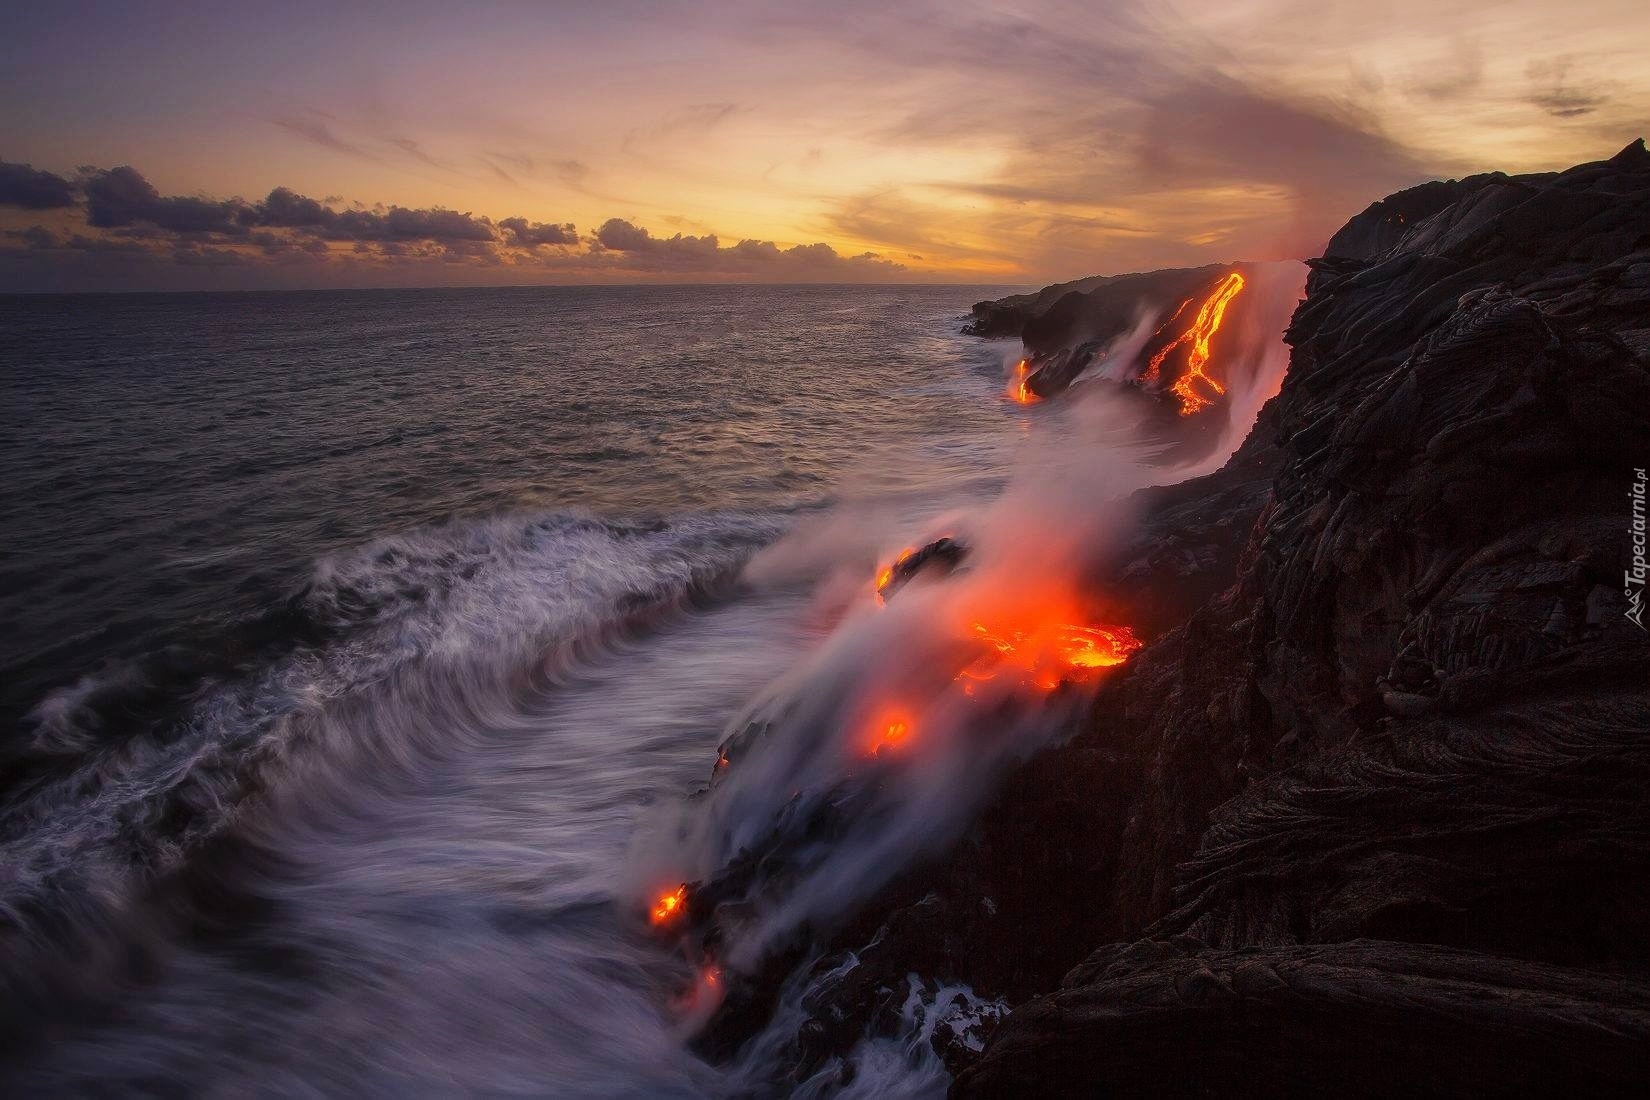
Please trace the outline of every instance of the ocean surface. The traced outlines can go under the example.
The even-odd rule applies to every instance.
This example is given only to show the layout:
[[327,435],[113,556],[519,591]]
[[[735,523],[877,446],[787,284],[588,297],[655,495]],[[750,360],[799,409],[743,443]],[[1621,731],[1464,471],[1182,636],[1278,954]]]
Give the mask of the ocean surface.
[[[27,1093],[178,1092],[209,1096],[464,1093],[576,1096],[728,1095],[762,1088],[761,1043],[737,1066],[710,1067],[685,1050],[681,989],[693,976],[638,916],[651,888],[646,822],[706,783],[722,740],[751,704],[828,645],[847,601],[831,584],[860,585],[903,527],[993,499],[1045,413],[1002,401],[1006,347],[957,335],[968,305],[1017,287],[515,289],[0,298],[0,760],[0,1089]],[[859,1088],[891,1095],[933,1094],[945,1084],[917,1031],[910,1043],[868,1050]]]

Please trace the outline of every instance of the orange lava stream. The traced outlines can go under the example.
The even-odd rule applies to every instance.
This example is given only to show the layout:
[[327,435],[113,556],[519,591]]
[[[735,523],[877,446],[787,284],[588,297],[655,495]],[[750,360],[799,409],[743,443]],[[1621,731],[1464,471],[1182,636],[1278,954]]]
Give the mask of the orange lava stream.
[[[1159,351],[1150,361],[1147,369],[1140,378],[1141,385],[1149,385],[1155,383],[1158,379],[1162,362],[1169,351],[1181,341],[1177,340]],[[1158,335],[1181,315],[1193,299],[1189,297],[1182,301],[1174,312],[1152,335],[1154,341]]]
[[1233,272],[1226,276],[1200,308],[1191,326],[1173,341],[1153,356],[1141,379],[1144,384],[1157,380],[1163,360],[1172,349],[1190,341],[1186,370],[1170,389],[1181,401],[1180,416],[1191,416],[1212,404],[1212,399],[1199,392],[1195,384],[1199,380],[1217,395],[1226,393],[1224,385],[1204,371],[1211,357],[1210,341],[1221,326],[1227,306],[1245,286],[1245,280],[1241,273]]
[[1039,403],[1043,399],[1030,389],[1028,379],[1031,370],[1028,359],[1022,359],[1016,363],[1014,375],[1009,384],[1007,396],[1017,404],[1028,405]]

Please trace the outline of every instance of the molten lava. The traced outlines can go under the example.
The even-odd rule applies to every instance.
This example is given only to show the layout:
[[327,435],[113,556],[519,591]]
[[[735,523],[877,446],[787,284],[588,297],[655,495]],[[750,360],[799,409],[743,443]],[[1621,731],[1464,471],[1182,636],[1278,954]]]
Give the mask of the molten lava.
[[[1128,625],[1073,625],[1073,608],[1067,600],[1055,599],[1006,609],[991,617],[992,625],[983,620],[966,620],[965,634],[971,641],[972,656],[966,656],[951,681],[966,698],[974,699],[979,686],[993,682],[1006,685],[1012,693],[1039,695],[1050,693],[1065,683],[1088,683],[1109,669],[1126,663],[1144,644]],[[867,715],[857,750],[868,757],[905,748],[917,727],[912,708],[904,703],[884,704]]]
[[704,1023],[722,1002],[725,992],[723,971],[715,961],[707,958],[697,964],[692,983],[672,998],[672,1006],[677,1015],[694,1026]]
[[870,734],[864,747],[865,755],[874,755],[886,749],[892,749],[904,741],[911,732],[912,722],[904,710],[888,709],[879,713],[870,723]]
[[682,913],[687,893],[687,885],[683,884],[659,897],[650,913],[651,922],[656,925],[667,924]]
[[[1151,385],[1157,381],[1163,359],[1174,345],[1172,343],[1162,349],[1150,360],[1148,367],[1139,380],[1142,385]],[[1151,340],[1155,341],[1167,328],[1177,320],[1193,299],[1185,298],[1171,316],[1166,320],[1153,332]]]
[[1008,386],[1007,396],[1017,404],[1028,405],[1040,402],[1042,398],[1029,387],[1030,364],[1028,359],[1021,359],[1016,364],[1014,374]]
[[1212,404],[1212,399],[1199,392],[1196,383],[1200,381],[1217,396],[1226,392],[1223,384],[1204,370],[1211,358],[1210,341],[1221,326],[1228,305],[1245,287],[1243,274],[1232,272],[1225,277],[1201,306],[1191,326],[1153,356],[1141,378],[1143,384],[1156,382],[1163,361],[1170,351],[1183,344],[1190,344],[1186,370],[1170,389],[1181,401],[1180,416],[1190,416]]
[[896,569],[903,564],[916,553],[916,547],[907,547],[899,553],[893,561],[879,568],[874,583],[875,594],[879,605],[886,603],[885,593],[893,581]]
[[977,621],[971,625],[975,634],[996,652],[966,667],[958,677],[972,680],[991,679],[1004,669],[1017,673],[1023,681],[1043,691],[1050,691],[1063,682],[1080,682],[1092,678],[1097,671],[1125,663],[1142,644],[1129,626],[1079,626],[1058,622],[1046,623],[1019,630],[994,630]]

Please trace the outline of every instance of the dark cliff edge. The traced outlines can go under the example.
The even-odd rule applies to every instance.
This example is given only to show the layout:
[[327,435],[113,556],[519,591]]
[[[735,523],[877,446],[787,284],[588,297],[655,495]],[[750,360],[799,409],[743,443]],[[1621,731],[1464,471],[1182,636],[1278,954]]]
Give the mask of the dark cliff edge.
[[888,1033],[913,972],[1005,999],[1013,1008],[982,1044],[935,1039],[959,1095],[1516,1093],[1564,1088],[1636,1093],[1650,1066],[1650,636],[1626,616],[1635,472],[1650,464],[1650,156],[1640,141],[1611,159],[1556,174],[1481,177],[1417,187],[1371,205],[1330,242],[1289,329],[1289,376],[1236,457],[1218,474],[1148,494],[1134,547],[1106,578],[1163,633],[1104,686],[1083,728],[1015,771],[963,844],[905,879],[833,939],[794,1046],[800,1076],[827,1065],[860,1035]]
[[1097,287],[1114,282],[1119,276],[1093,276],[1049,286],[1035,292],[978,302],[971,309],[970,318],[963,327],[964,334],[988,338],[1020,338],[1028,320],[1045,312],[1056,303],[1071,294],[1083,295]]
[[[995,338],[1018,337],[1029,360],[1028,389],[1039,398],[1052,397],[1069,387],[1086,369],[1105,357],[1109,348],[1126,337],[1145,317],[1163,321],[1166,330],[1176,302],[1188,304],[1205,299],[1223,277],[1235,271],[1252,278],[1257,265],[1235,263],[1090,278],[1052,286],[1039,293],[977,303],[963,333]],[[1161,331],[1138,352],[1141,359],[1178,336],[1177,331]],[[1254,295],[1236,302],[1234,317],[1243,314]]]
[[1186,296],[1234,266],[1215,263],[1197,268],[1167,269],[1107,276],[1095,276],[1050,286],[1038,292],[975,303],[962,332],[986,338],[1020,338],[1032,352],[1050,352],[1064,345],[1107,334],[1108,326],[1120,331],[1135,319],[1132,307],[1138,302],[1155,302]]

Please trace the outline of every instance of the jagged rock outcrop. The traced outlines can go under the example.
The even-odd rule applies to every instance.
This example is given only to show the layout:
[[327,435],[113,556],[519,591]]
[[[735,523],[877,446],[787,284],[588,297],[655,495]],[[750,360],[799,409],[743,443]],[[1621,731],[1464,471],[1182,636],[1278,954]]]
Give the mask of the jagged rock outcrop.
[[1087,728],[1025,764],[950,858],[915,873],[835,941],[878,948],[813,1007],[838,1032],[879,1025],[912,957],[932,976],[1018,1003],[979,1056],[949,1048],[959,1095],[1137,1092],[1241,1094],[1514,1092],[1565,1087],[1617,1094],[1641,1087],[1650,1026],[1650,636],[1627,618],[1623,587],[1634,471],[1650,462],[1650,154],[1637,142],[1613,159],[1550,175],[1482,177],[1413,189],[1374,205],[1335,236],[1292,323],[1290,375],[1232,467],[1149,501],[1142,531],[1168,530],[1207,561],[1188,573],[1212,595],[1194,610],[1152,592],[1175,583],[1172,561],[1152,568],[1149,543],[1109,579],[1171,628],[1103,688]]

